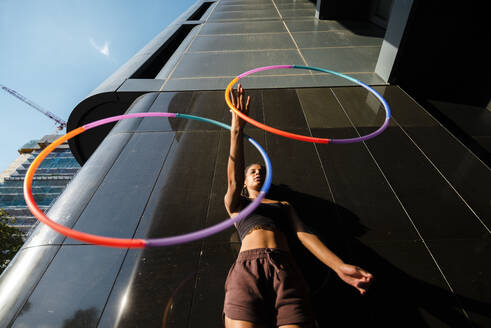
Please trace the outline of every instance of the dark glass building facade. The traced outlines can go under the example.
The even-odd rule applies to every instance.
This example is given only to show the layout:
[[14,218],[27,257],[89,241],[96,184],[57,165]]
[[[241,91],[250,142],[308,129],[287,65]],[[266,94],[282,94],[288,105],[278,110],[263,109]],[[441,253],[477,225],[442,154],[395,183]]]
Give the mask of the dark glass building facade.
[[[348,74],[376,88],[390,104],[393,116],[385,133],[366,142],[347,145],[318,145],[285,139],[248,125],[245,131],[264,147],[272,160],[274,187],[268,197],[290,201],[299,214],[340,257],[373,273],[377,280],[364,298],[292,240],[290,246],[309,283],[317,327],[367,325],[381,327],[489,327],[490,285],[491,172],[484,150],[486,135],[454,129],[444,110],[450,106],[455,111],[474,108],[457,123],[469,126],[471,113],[480,113],[479,125],[486,126],[489,89],[480,69],[488,65],[483,37],[489,29],[480,14],[486,12],[477,2],[443,4],[439,1],[271,0],[198,1],[73,109],[68,122],[68,130],[107,116],[139,112],[176,112],[202,116],[228,123],[231,117],[222,95],[230,79],[257,66],[292,64],[323,67]],[[203,240],[176,246],[151,249],[122,249],[98,247],[67,238],[40,224],[0,279],[0,326],[15,327],[45,326],[50,327],[221,327],[225,277],[241,246],[237,234],[232,228]],[[153,238],[177,235],[207,227],[228,218],[223,204],[229,143],[228,131],[199,122],[178,119],[148,118],[128,120],[91,130],[68,142],[74,156],[83,167],[47,213],[54,221],[80,231],[120,238]],[[378,102],[364,89],[333,76],[311,71],[280,70],[259,73],[241,81],[252,99],[250,116],[263,123],[296,133],[321,137],[348,138],[370,133],[381,125],[386,115]],[[247,163],[260,161],[260,155],[246,145],[245,154]],[[467,69],[448,70],[449,61]]]

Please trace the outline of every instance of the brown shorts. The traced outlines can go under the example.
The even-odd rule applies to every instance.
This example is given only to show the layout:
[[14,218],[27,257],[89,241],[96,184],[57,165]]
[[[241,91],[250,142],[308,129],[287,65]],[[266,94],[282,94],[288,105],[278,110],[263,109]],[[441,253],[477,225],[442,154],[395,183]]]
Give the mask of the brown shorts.
[[230,269],[225,285],[224,315],[233,320],[240,320],[277,326],[292,324],[309,323],[313,321],[312,311],[309,299],[309,292],[307,284],[300,270],[289,252],[270,248],[261,248],[240,252],[236,261]]

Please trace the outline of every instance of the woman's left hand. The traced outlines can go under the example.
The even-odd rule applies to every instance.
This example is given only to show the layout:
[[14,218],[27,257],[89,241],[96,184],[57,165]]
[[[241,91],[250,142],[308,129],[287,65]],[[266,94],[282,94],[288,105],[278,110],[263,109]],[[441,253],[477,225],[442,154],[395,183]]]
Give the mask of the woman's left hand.
[[374,279],[373,275],[359,267],[347,264],[342,264],[337,268],[336,272],[340,278],[348,284],[356,288],[362,295],[366,294],[368,288]]

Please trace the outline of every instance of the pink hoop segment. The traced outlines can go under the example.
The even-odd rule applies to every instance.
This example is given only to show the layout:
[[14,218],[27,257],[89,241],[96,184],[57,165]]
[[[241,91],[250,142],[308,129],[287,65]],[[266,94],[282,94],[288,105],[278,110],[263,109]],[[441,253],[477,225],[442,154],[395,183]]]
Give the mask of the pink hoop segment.
[[272,168],[270,160],[263,148],[253,139],[248,136],[244,135],[247,140],[255,146],[262,156],[265,162],[266,168],[266,178],[258,196],[236,216],[225,220],[219,223],[201,230],[177,236],[163,237],[165,238],[141,239],[115,238],[96,235],[82,232],[68,228],[53,221],[45,215],[43,211],[39,209],[32,195],[32,182],[36,170],[49,153],[64,142],[92,128],[124,119],[148,117],[163,117],[182,118],[195,120],[210,123],[231,130],[230,126],[220,122],[206,118],[186,114],[159,112],[135,113],[110,117],[86,124],[65,134],[46,147],[34,160],[27,171],[24,182],[24,196],[27,206],[36,218],[56,231],[70,238],[96,245],[111,247],[130,248],[159,247],[180,244],[208,237],[230,227],[235,223],[249,215],[257,208],[268,191],[270,187],[272,179]]
[[[228,85],[225,91],[225,100],[230,109],[242,119],[255,126],[268,132],[288,138],[306,142],[319,143],[345,144],[350,143],[362,142],[375,137],[380,134],[388,127],[391,115],[389,106],[385,99],[375,90],[366,84],[350,76],[327,69],[315,67],[298,65],[273,65],[269,66],[259,67],[245,72],[234,78]],[[230,93],[234,85],[241,79],[255,73],[268,70],[273,70],[276,69],[303,69],[317,71],[337,76],[350,81],[364,88],[374,95],[379,100],[386,112],[386,117],[382,125],[375,131],[369,134],[363,136],[352,138],[342,139],[320,138],[297,134],[281,130],[267,125],[257,121],[246,115],[240,111],[235,107],[230,99]]]

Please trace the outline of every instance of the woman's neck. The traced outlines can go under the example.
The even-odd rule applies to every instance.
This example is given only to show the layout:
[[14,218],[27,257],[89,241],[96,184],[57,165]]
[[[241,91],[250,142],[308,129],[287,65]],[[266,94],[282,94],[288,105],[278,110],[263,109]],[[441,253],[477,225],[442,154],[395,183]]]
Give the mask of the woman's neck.
[[259,191],[252,189],[253,190],[249,189],[248,190],[248,198],[250,199],[254,199],[259,195]]

